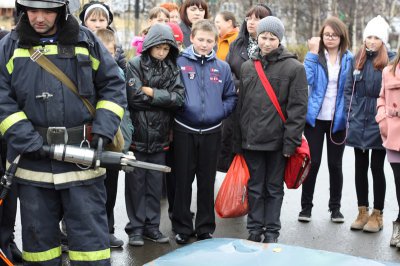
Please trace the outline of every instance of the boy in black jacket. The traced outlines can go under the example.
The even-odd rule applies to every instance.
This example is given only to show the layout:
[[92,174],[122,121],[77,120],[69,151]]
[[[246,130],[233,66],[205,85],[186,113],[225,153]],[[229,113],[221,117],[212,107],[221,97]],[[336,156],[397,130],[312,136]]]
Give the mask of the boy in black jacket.
[[[184,104],[184,88],[180,78],[180,71],[176,63],[179,52],[172,30],[167,25],[155,24],[150,29],[144,41],[142,54],[129,62],[127,68],[127,91],[129,108],[135,131],[133,135],[132,148],[138,160],[159,164],[165,164],[165,158],[166,152],[169,148],[170,138],[170,131],[172,127],[173,112]],[[166,243],[170,240],[159,231],[160,215],[160,200],[162,192],[163,173],[155,171],[136,168],[133,172],[126,174],[125,189],[126,206],[129,220],[125,230],[129,236],[129,245],[140,246],[144,245],[143,237],[158,243]]]

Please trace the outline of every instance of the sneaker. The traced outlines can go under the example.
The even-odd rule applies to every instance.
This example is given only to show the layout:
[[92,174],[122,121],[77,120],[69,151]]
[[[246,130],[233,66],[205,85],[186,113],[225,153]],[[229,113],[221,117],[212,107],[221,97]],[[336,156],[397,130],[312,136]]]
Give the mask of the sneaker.
[[275,237],[271,236],[266,236],[263,241],[263,243],[277,243],[278,241],[279,240]]
[[144,245],[144,241],[142,235],[134,235],[130,237],[129,238],[129,245],[134,246],[142,246]]
[[110,246],[112,248],[118,248],[123,246],[124,244],[124,242],[120,239],[119,239],[113,234],[109,234]]
[[250,233],[249,238],[248,236],[247,240],[255,242],[261,242],[261,234],[256,234]]
[[187,244],[189,241],[189,235],[181,234],[176,234],[175,239],[177,244]]
[[313,209],[309,208],[303,208],[299,214],[298,219],[298,221],[303,222],[310,222],[311,220],[311,210]]
[[157,243],[167,243],[169,242],[169,238],[164,235],[158,230],[154,230],[154,231],[145,232],[143,236],[144,236],[145,239],[150,240]]
[[212,234],[210,233],[202,233],[204,234],[197,235],[197,240],[199,240],[199,241],[213,238]]
[[330,210],[331,214],[331,221],[335,223],[343,223],[344,221],[344,217],[342,213],[341,214],[340,209],[333,209],[335,210]]
[[393,230],[390,242],[390,246],[396,246],[397,248],[397,244],[400,243],[400,221],[394,221],[393,224]]

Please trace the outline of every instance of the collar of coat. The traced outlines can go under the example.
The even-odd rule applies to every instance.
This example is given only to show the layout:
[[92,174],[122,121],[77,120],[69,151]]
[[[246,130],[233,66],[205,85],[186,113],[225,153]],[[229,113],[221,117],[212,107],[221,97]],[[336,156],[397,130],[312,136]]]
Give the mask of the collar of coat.
[[297,56],[289,52],[283,45],[279,45],[279,47],[263,57],[261,54],[260,48],[256,48],[258,49],[253,53],[254,54],[250,57],[254,60],[260,60],[264,63],[270,62],[274,62],[285,59],[290,58],[298,59],[297,58]]
[[[57,26],[58,38],[57,42],[62,45],[74,45],[78,43],[79,33],[79,24],[77,20],[71,15],[69,15],[67,20],[62,22],[59,21]],[[20,47],[24,47],[28,48],[40,44],[40,40],[43,36],[37,33],[31,26],[28,19],[27,15],[23,14],[20,19],[15,29],[18,35]]]

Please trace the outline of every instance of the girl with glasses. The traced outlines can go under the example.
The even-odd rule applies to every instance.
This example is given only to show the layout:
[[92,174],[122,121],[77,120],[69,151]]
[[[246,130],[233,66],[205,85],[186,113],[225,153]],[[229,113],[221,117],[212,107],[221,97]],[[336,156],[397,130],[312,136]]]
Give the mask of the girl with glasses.
[[348,49],[349,45],[349,40],[347,28],[341,20],[335,17],[330,17],[323,24],[318,37],[312,37],[308,42],[309,51],[306,56],[304,63],[309,87],[308,108],[304,133],[309,143],[311,158],[311,168],[308,177],[303,184],[302,189],[301,205],[302,209],[298,217],[298,221],[307,222],[311,221],[311,213],[313,205],[313,197],[316,180],[321,161],[323,145],[325,136],[327,140],[327,153],[330,182],[330,194],[329,207],[332,222],[340,223],[344,222],[344,217],[340,211],[343,181],[342,162],[344,148],[345,128],[344,95],[343,93],[347,71],[351,68],[353,56]]

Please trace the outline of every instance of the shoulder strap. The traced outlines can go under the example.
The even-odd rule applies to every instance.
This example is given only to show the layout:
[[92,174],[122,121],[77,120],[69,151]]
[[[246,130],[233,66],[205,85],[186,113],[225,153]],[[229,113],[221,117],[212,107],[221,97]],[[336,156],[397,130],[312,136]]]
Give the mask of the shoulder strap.
[[286,123],[286,119],[283,114],[278,100],[264,72],[260,61],[255,59],[254,64],[259,77],[260,78],[263,85],[267,94],[271,100],[277,111],[284,123],[285,121]]
[[88,99],[84,98],[78,93],[78,89],[68,76],[63,72],[53,63],[42,53],[38,50],[34,51],[32,47],[28,49],[31,56],[31,60],[37,63],[44,69],[58,79],[69,89],[82,100],[84,104],[94,118],[95,115],[95,109]]

